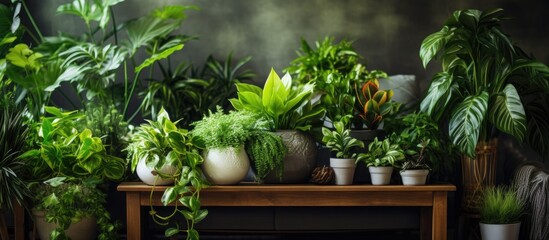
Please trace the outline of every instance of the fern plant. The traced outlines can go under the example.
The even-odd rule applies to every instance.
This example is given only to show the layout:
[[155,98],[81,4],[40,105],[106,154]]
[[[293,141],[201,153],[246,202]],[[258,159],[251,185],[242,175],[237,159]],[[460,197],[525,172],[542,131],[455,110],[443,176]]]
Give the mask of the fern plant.
[[253,131],[246,145],[246,150],[255,168],[255,177],[257,182],[262,182],[265,177],[270,173],[273,172],[280,178],[282,175],[284,168],[284,159],[287,153],[287,149],[280,136],[272,132],[264,131]]

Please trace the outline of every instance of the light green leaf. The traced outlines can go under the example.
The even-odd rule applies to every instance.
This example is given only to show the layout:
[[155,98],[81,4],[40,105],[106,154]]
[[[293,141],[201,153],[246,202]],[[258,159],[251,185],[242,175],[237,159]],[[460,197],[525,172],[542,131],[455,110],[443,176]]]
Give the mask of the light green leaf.
[[471,157],[475,156],[475,149],[478,141],[481,125],[487,112],[488,104],[488,93],[484,91],[480,94],[466,97],[463,102],[458,104],[450,119],[449,126],[449,133],[453,143],[456,145],[461,152]]
[[167,49],[166,49],[159,53],[155,54],[152,56],[148,58],[141,64],[137,67],[136,67],[135,71],[136,73],[141,71],[142,69],[147,67],[159,60],[164,59],[168,57],[176,51],[183,49],[184,44],[180,44]]
[[436,32],[426,37],[423,41],[420,48],[420,57],[422,61],[423,66],[426,67],[429,62],[434,58],[435,58],[437,54],[440,50],[446,43],[446,39],[449,34],[451,34],[448,27],[444,26],[439,32]]

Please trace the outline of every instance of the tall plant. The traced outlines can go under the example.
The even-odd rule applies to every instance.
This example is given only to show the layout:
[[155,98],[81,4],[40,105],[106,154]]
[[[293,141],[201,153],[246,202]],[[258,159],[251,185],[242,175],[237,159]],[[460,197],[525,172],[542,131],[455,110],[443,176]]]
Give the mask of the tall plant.
[[489,140],[498,130],[510,134],[520,141],[524,141],[546,156],[549,155],[549,119],[546,114],[549,110],[549,67],[527,55],[512,42],[511,38],[502,31],[501,24],[503,9],[497,9],[486,11],[468,9],[455,11],[446,22],[441,30],[426,37],[421,45],[420,56],[424,66],[434,59],[440,59],[442,70],[434,75],[427,93],[421,104],[421,111],[426,112],[437,120],[442,120],[444,116],[449,116],[449,136],[460,151],[469,156],[474,156],[476,146],[479,141]]

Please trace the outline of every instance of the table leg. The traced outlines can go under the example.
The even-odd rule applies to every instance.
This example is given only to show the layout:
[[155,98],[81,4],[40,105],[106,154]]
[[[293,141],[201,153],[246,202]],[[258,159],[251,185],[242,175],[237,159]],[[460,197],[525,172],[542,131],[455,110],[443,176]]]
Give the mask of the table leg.
[[431,240],[432,238],[432,207],[421,207],[420,212],[420,239],[423,240]]
[[432,239],[442,240],[446,240],[447,238],[447,192],[434,192],[433,204],[432,221]]
[[126,192],[126,213],[127,217],[126,222],[127,226],[127,240],[141,240],[141,215],[140,196],[140,192]]
[[15,203],[13,206],[14,223],[15,229],[15,240],[24,240],[25,238],[25,210],[19,203]]

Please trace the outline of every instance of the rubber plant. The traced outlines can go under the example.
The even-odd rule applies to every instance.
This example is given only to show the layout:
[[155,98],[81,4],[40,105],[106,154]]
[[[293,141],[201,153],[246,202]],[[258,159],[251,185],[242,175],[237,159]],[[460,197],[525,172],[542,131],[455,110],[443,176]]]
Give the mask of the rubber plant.
[[434,75],[427,93],[421,104],[421,111],[426,112],[438,121],[449,120],[449,137],[462,153],[470,157],[475,156],[475,149],[479,141],[488,141],[500,131],[511,135],[519,141],[524,141],[545,156],[549,156],[549,119],[546,114],[549,110],[549,68],[544,64],[527,55],[513,43],[511,38],[502,31],[503,9],[484,11],[472,9],[454,11],[440,30],[426,37],[422,42],[419,54],[424,66],[436,59],[440,60],[442,70]]
[[132,171],[135,171],[138,162],[144,159],[146,164],[153,169],[160,169],[165,165],[169,165],[173,166],[177,169],[173,175],[162,177],[174,179],[174,185],[167,187],[162,196],[161,201],[165,206],[174,203],[175,205],[173,212],[165,216],[160,214],[151,206],[149,213],[153,218],[156,223],[164,226],[169,225],[176,214],[180,214],[186,219],[186,224],[180,225],[177,221],[173,221],[175,226],[166,229],[164,234],[168,237],[174,236],[185,231],[187,239],[199,239],[199,234],[194,225],[206,217],[208,213],[207,209],[202,209],[200,203],[200,191],[208,186],[208,182],[204,179],[200,166],[204,160],[199,151],[204,147],[204,143],[197,138],[192,136],[188,130],[176,127],[176,122],[172,122],[167,112],[162,107],[157,115],[157,121],[147,120],[147,123],[140,125],[132,136],[129,144],[126,149],[131,165]]

